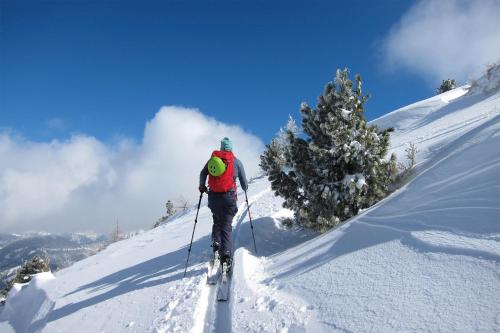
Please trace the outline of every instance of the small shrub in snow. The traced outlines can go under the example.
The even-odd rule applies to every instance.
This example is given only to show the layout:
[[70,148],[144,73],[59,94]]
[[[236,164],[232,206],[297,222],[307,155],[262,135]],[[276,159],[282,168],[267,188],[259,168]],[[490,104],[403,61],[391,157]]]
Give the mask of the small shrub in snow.
[[15,283],[26,283],[30,281],[32,276],[39,273],[46,272],[50,271],[49,264],[48,260],[35,255],[30,261],[25,262],[23,266],[19,269],[14,279],[10,283],[10,287]]
[[436,89],[437,94],[440,94],[451,90],[456,88],[456,83],[454,79],[445,79],[447,80],[443,80],[439,88]]
[[153,228],[156,228],[161,225],[164,220],[161,219],[163,218],[160,218],[154,223]]
[[500,59],[494,63],[487,66],[484,74],[480,78],[476,80],[472,80],[471,83],[470,93],[474,94],[475,93],[489,93],[495,91],[500,88]]
[[[153,228],[155,228],[159,226],[165,221],[176,213],[177,210],[174,207],[174,205],[171,200],[168,200],[166,204],[165,205],[166,211],[166,215],[165,215],[161,217],[154,223]],[[188,208],[187,207],[188,204],[186,200],[185,203],[184,210]]]
[[357,75],[354,84],[348,77],[348,69],[337,70],[335,81],[326,85],[324,93],[320,96],[317,108],[312,108],[303,102],[301,109],[302,121],[301,132],[294,125],[293,121],[289,121],[286,131],[282,131],[279,137],[273,140],[261,157],[261,166],[267,174],[275,193],[285,198],[284,207],[294,210],[295,220],[298,224],[318,230],[324,231],[357,214],[359,210],[371,206],[389,193],[389,186],[394,179],[397,172],[395,155],[385,159],[389,145],[389,130],[381,130],[375,126],[369,126],[364,116],[364,105],[368,98],[361,90],[361,77]]
[[418,152],[416,145],[412,142],[410,142],[408,147],[405,149],[406,163],[398,163],[399,174],[396,179],[395,184],[398,186],[400,186],[409,180],[409,179],[414,173],[416,165],[416,155]]

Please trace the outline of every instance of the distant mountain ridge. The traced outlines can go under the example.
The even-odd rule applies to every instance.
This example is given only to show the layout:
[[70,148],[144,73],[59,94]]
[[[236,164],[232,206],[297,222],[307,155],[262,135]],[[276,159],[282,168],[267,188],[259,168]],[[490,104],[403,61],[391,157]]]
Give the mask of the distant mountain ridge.
[[43,232],[30,232],[21,234],[6,234],[0,233],[0,290],[4,287],[6,282],[15,275],[17,269],[26,261],[36,255],[48,258],[50,267],[53,272],[69,266],[73,263],[83,259],[96,253],[106,245],[107,236],[93,233],[72,233],[54,234]]

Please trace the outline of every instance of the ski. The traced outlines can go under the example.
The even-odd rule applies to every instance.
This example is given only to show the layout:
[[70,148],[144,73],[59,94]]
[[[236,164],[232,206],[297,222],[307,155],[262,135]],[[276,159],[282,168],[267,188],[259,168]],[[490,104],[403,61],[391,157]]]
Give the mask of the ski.
[[215,285],[217,282],[219,274],[220,266],[220,261],[219,257],[218,252],[214,252],[214,258],[210,260],[208,268],[207,279],[207,284],[211,285]]
[[217,300],[220,301],[228,301],[229,297],[230,283],[230,273],[227,268],[227,264],[224,262],[222,265],[222,269],[220,274],[219,277],[219,281],[217,293]]

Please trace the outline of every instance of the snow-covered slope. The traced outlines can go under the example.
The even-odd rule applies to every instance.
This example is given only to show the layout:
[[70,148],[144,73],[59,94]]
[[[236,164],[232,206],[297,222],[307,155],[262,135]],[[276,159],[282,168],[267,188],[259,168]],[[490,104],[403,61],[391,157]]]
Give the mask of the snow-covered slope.
[[243,194],[239,193],[239,211],[234,220],[235,262],[230,302],[216,303],[214,286],[206,286],[206,263],[210,256],[211,214],[204,201],[200,211],[187,277],[182,276],[195,215],[194,210],[158,228],[113,245],[99,253],[55,274],[55,279],[39,279],[10,297],[0,316],[0,331],[33,332],[314,332],[489,331],[500,331],[500,92],[467,94],[468,87],[462,87],[396,111],[374,121],[382,127],[395,127],[392,137],[393,149],[401,158],[408,143],[413,142],[418,148],[419,171],[413,180],[400,190],[339,228],[323,234],[280,228],[279,219],[291,213],[281,208],[281,200],[273,195],[266,179],[257,179],[250,185],[249,198],[258,252],[254,252],[248,213]]
[[376,121],[381,126],[393,126],[397,129],[392,138],[393,148],[400,156],[406,144],[413,141],[419,149],[420,170],[417,176],[401,190],[340,228],[306,243],[270,260],[267,269],[271,274],[270,278],[286,286],[286,291],[301,298],[314,306],[316,319],[324,331],[382,332],[421,331],[491,332],[500,330],[500,111],[500,93],[489,96],[460,96],[465,88],[459,88],[450,92],[413,105],[390,114]]

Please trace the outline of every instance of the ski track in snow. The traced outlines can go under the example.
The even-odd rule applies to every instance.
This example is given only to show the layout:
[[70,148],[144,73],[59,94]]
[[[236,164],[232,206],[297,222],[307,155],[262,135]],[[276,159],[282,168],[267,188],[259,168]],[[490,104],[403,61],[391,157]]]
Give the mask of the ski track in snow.
[[[249,221],[248,208],[244,202],[240,207],[233,223],[233,241],[234,259],[233,274],[230,289],[230,296],[228,302],[218,302],[216,298],[217,286],[208,285],[202,279],[203,289],[195,311],[192,333],[245,332],[304,332],[307,322],[312,316],[311,311],[313,307],[304,303],[298,297],[292,298],[282,291],[283,285],[273,280],[267,281],[268,277],[264,270],[266,258],[255,256]],[[256,236],[257,251],[269,254],[270,248],[279,251],[272,242],[266,245],[266,237],[258,237],[267,233],[274,234],[273,230],[278,224],[275,220],[271,223],[269,215],[289,215],[282,213],[281,199],[276,198],[271,190],[267,188],[248,199]],[[282,246],[291,247],[300,240],[316,234],[310,232],[305,235],[297,233],[287,242],[281,242]],[[292,237],[292,232],[286,233]],[[268,224],[267,228],[264,223]]]
[[[192,331],[193,333],[226,332],[231,332],[231,321],[230,300],[227,302],[218,302],[216,297],[218,284],[216,285],[208,285],[203,280],[200,284],[204,283],[202,295],[195,311],[195,323]],[[232,233],[233,241],[233,254],[234,252],[234,241],[237,237],[239,231],[239,227],[247,213],[246,202],[238,206],[238,213],[233,219],[237,221]]]
[[[277,200],[272,192],[268,190],[260,193],[259,198],[255,198],[250,206],[255,228],[258,253],[266,255],[258,258],[253,251],[253,245],[248,224],[242,224],[246,211],[239,223],[238,230],[246,226],[246,230],[239,230],[235,239],[235,260],[236,264],[234,272],[236,278],[233,281],[230,305],[232,320],[231,330],[214,330],[214,332],[303,332],[307,322],[311,317],[311,307],[302,302],[300,297],[291,297],[282,291],[283,285],[271,279],[265,271],[267,257],[272,256],[272,252],[278,253],[315,234],[311,233],[299,237],[291,231],[278,231],[274,228],[280,225],[269,216],[276,215],[288,215],[282,213],[281,200]],[[283,239],[275,238],[281,233]],[[281,243],[281,248],[275,243]]]
[[[192,330],[193,333],[227,332],[231,332],[231,311],[232,299],[231,290],[228,302],[221,302],[217,301],[217,289],[218,285],[209,285],[205,283],[203,289],[202,295],[195,311],[195,323]],[[232,234],[233,240],[233,254],[238,246],[238,237],[240,230],[240,226],[248,215],[248,207],[246,201],[238,206],[238,212],[233,221],[233,230]],[[258,199],[270,191],[270,189],[265,189],[248,200],[249,207]],[[235,274],[234,268],[239,264],[243,265],[243,262],[240,263],[238,259],[233,262],[233,274]],[[233,285],[231,280],[230,288]],[[242,192],[238,195],[242,196]]]
[[[167,311],[164,317],[159,319],[155,322],[156,332],[185,332],[188,327],[178,324],[184,322],[176,318],[176,314],[181,314],[187,312],[182,309],[178,309],[179,304],[176,300],[181,295],[189,295],[189,298],[193,298],[197,299],[193,317],[192,316],[193,324],[189,331],[194,332],[231,332],[231,292],[229,302],[218,302],[216,297],[217,291],[217,285],[207,285],[206,280],[206,275],[207,263],[204,261],[196,265],[191,265],[188,269],[188,277],[191,270],[196,269],[202,269],[206,273],[187,279],[182,279],[176,287],[170,287],[169,291],[172,292],[170,297],[171,301],[167,303],[166,308]],[[243,201],[238,208],[238,212],[233,221],[233,245],[236,249],[240,227],[248,215],[248,209],[244,200],[244,192],[237,193],[239,200]],[[249,198],[250,207],[253,202],[267,193],[271,193],[268,187]],[[200,217],[198,223],[203,223],[211,225],[212,221],[211,216],[207,214],[204,218]],[[205,256],[208,260],[211,248],[204,249]],[[239,262],[235,262],[236,267]],[[193,246],[193,255],[195,250]]]

